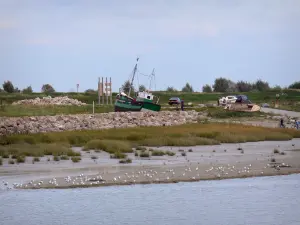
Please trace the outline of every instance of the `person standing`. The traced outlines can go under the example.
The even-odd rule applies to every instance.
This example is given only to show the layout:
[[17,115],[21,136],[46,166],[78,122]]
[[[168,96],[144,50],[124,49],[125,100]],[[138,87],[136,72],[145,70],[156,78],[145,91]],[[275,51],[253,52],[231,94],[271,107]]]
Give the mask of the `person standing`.
[[184,111],[184,101],[185,100],[181,99],[181,110]]

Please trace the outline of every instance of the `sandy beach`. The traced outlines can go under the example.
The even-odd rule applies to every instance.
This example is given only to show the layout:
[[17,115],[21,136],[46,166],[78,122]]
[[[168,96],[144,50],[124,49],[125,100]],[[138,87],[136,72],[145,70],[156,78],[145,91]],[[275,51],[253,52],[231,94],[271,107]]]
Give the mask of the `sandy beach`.
[[[5,159],[0,171],[0,189],[23,188],[66,188],[100,186],[137,184],[158,183],[167,183],[187,181],[195,181],[211,179],[241,178],[245,177],[279,175],[295,173],[300,173],[300,139],[294,139],[289,141],[276,141],[252,142],[237,144],[225,144],[209,146],[177,147],[160,147],[151,149],[168,150],[174,152],[176,156],[152,156],[148,158],[135,157],[133,153],[128,154],[128,157],[132,159],[132,164],[120,164],[118,159],[110,159],[109,154],[102,151],[98,153],[93,151],[87,152],[81,150],[81,148],[75,148],[76,151],[80,151],[82,155],[82,160],[78,163],[74,163],[70,161],[48,161],[46,156],[40,159],[42,161],[33,163],[29,156],[25,163],[12,165],[6,163]],[[91,159],[91,156],[97,156],[98,159]],[[274,149],[278,149],[279,153],[274,153]],[[182,156],[183,150],[187,156]]]

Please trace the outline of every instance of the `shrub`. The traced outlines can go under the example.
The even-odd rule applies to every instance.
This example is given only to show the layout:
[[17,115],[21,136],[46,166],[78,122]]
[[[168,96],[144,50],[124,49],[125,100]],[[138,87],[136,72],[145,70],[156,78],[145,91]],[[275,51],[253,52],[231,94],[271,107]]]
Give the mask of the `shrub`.
[[186,156],[186,153],[184,152],[181,153],[182,156]]
[[175,154],[175,153],[170,151],[166,151],[166,154],[169,156],[174,156]]
[[132,150],[130,142],[126,141],[116,140],[90,140],[84,147],[84,149],[88,149],[95,148],[100,149],[109,153],[122,152],[127,153],[132,152]]
[[139,146],[135,148],[137,149],[135,150],[147,150],[147,148],[141,146]]
[[65,155],[63,155],[59,158],[62,160],[69,160],[69,156]]
[[60,157],[58,156],[54,156],[53,159],[55,161],[60,161]]
[[150,157],[150,154],[147,152],[141,152],[140,155],[140,157]]
[[127,157],[127,155],[123,153],[118,151],[119,152],[116,152],[109,157],[111,158],[118,159],[122,159]]
[[25,156],[18,156],[16,159],[17,163],[24,163],[25,161]]
[[139,156],[138,152],[135,152],[135,156],[138,157]]
[[193,152],[193,150],[191,149],[189,149],[188,152]]
[[280,155],[285,155],[287,153],[283,152],[280,152]]
[[164,156],[166,153],[163,151],[157,150],[152,151],[152,154],[150,155],[155,156]]
[[7,162],[10,164],[15,164],[15,161],[12,159],[11,159]]
[[39,162],[40,160],[40,158],[38,157],[34,157],[33,160],[35,162]]
[[119,161],[119,163],[124,164],[132,163],[132,159],[128,158],[127,159],[123,159]]
[[273,152],[275,154],[279,154],[281,152],[277,149],[274,149]]
[[80,162],[81,158],[82,157],[74,156],[70,159],[73,160],[71,161],[75,163]]
[[99,158],[96,156],[91,156],[91,159],[95,160]]
[[3,165],[3,161],[1,157],[0,160],[0,165]]

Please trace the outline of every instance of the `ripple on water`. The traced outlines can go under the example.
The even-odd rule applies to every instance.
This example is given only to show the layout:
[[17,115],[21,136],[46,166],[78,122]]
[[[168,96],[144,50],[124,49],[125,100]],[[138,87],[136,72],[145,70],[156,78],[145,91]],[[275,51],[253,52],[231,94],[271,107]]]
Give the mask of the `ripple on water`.
[[244,224],[275,225],[300,225],[300,175],[290,175],[288,176],[262,177],[243,179],[237,179],[217,181],[206,181],[189,183],[142,185],[77,189],[47,190],[17,190],[0,192],[0,200],[1,224],[10,225],[20,224],[25,225],[37,224],[42,225],[68,224],[77,225],[87,224],[92,225],[128,224],[133,225],[148,224],[165,225],[194,224],[235,225]]

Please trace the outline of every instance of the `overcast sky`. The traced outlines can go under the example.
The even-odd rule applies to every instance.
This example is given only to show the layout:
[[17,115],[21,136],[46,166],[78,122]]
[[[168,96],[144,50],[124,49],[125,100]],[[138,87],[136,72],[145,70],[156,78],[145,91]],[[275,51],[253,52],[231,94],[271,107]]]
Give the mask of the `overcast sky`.
[[[149,74],[155,67],[156,75],[156,89],[164,89],[170,86],[180,89],[187,82],[191,83],[195,90],[201,90],[204,83],[213,84],[215,78],[222,76],[236,81],[241,80],[255,81],[260,78],[268,81],[272,86],[277,84],[285,86],[300,78],[300,0],[295,0],[138,0],[0,0],[0,84],[9,79],[20,89],[32,84],[34,91],[39,91],[43,83],[50,83],[58,91],[76,91],[76,84],[80,83],[80,91],[90,88],[96,89],[98,76],[112,77],[113,88],[115,92],[129,76],[133,69],[136,57],[140,57],[139,68],[140,73]],[[139,83],[148,84],[147,77],[139,75]]]

